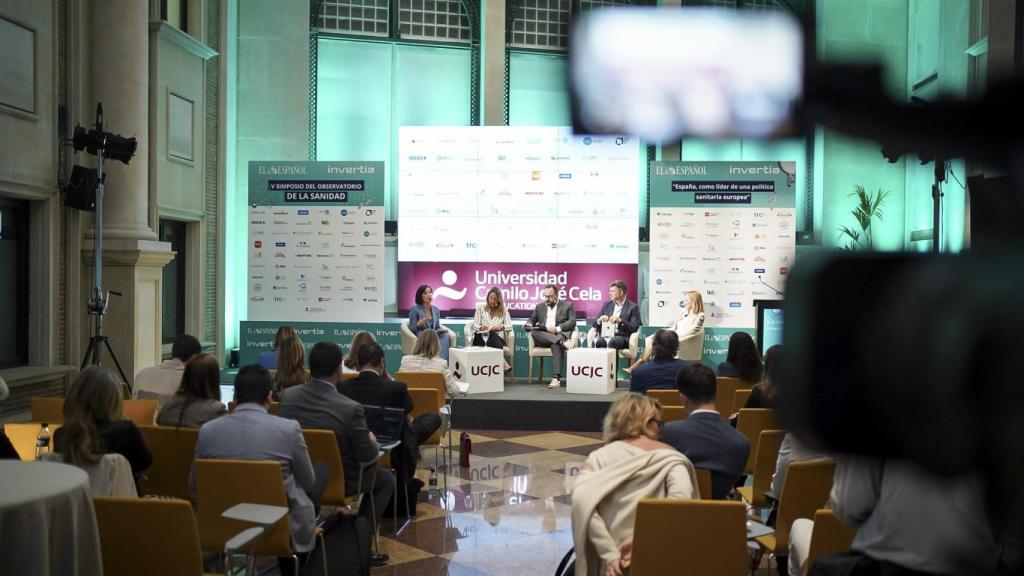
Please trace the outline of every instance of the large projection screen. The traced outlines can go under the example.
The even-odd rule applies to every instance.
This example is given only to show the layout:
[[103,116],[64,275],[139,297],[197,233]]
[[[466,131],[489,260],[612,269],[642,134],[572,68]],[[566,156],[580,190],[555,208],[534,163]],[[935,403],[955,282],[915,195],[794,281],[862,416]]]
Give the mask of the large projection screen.
[[399,132],[398,211],[399,309],[410,308],[417,285],[432,285],[438,307],[451,310],[470,311],[492,285],[500,288],[513,315],[527,314],[540,299],[539,292],[548,282],[560,286],[579,311],[586,313],[607,298],[607,283],[618,278],[635,285],[638,247],[640,144],[635,138],[620,136],[573,136],[569,127],[402,127]]

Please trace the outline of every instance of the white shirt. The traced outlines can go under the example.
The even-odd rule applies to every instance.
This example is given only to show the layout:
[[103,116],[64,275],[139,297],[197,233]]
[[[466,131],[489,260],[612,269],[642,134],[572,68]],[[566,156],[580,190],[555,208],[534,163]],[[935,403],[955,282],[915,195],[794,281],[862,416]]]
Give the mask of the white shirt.
[[175,394],[180,386],[185,365],[181,360],[174,358],[163,361],[160,365],[149,367],[142,370],[135,377],[134,397],[139,398],[157,398],[161,396]]
[[545,327],[549,329],[556,327],[556,316],[557,302],[553,305],[548,305],[548,311],[546,317]]
[[622,303],[614,302],[614,306],[613,315],[621,317],[622,309],[625,301],[624,299]]

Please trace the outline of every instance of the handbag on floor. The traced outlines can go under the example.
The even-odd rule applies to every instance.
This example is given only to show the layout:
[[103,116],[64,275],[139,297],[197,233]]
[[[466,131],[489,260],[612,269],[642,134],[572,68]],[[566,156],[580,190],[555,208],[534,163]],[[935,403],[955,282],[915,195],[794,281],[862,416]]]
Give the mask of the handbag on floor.
[[[328,572],[331,576],[369,576],[370,556],[372,541],[372,535],[369,522],[364,517],[354,517],[335,514],[330,517],[323,526]],[[321,576],[323,572],[320,539],[317,539],[317,546],[303,563],[301,572],[303,576]]]

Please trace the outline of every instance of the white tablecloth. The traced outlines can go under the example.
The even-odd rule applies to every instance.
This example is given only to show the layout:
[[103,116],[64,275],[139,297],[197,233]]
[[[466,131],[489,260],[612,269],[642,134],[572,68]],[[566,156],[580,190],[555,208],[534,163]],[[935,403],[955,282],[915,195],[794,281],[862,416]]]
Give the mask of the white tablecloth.
[[62,575],[77,576],[102,575],[102,566],[99,537],[94,510],[90,496],[89,479],[85,472],[75,467],[58,463],[0,460],[0,575]]

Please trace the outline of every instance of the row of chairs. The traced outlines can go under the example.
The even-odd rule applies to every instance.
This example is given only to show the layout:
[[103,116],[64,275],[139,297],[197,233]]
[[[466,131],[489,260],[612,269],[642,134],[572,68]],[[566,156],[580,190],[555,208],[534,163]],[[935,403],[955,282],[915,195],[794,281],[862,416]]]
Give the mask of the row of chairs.
[[[745,405],[752,391],[748,384],[735,377],[717,377],[716,405],[723,419],[727,419]],[[676,389],[667,389],[661,390],[653,389],[646,391],[647,395],[658,400],[664,406],[682,406],[681,396]]]

